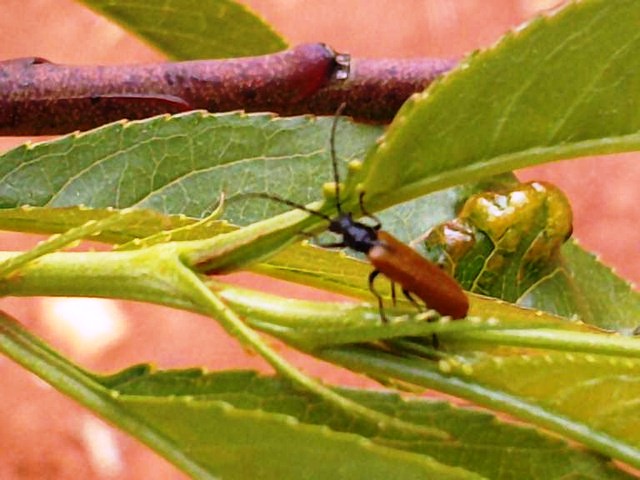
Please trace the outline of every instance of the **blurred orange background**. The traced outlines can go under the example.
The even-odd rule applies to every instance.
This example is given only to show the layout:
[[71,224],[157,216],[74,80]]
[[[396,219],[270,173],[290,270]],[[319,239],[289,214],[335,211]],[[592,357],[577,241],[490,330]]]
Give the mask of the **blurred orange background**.
[[[490,46],[500,35],[541,11],[558,5],[558,0],[381,0],[374,2],[359,0],[252,0],[246,1],[292,44],[319,40],[354,56],[383,57],[458,57],[475,49]],[[137,362],[151,362],[162,368],[202,365],[213,370],[228,368],[256,368],[269,371],[261,359],[248,355],[212,321],[183,312],[134,303],[86,299],[3,299],[1,307],[66,355],[90,369],[108,373]],[[0,436],[0,479],[141,479],[180,479],[186,476],[134,440],[108,426],[4,357],[0,357],[1,378],[0,417],[5,421]],[[640,281],[640,265],[636,259],[640,237],[637,227],[640,175],[637,153],[562,162],[519,172],[522,179],[550,180],[565,191],[573,204],[575,219],[574,236],[627,279]],[[162,61],[162,55],[72,0],[3,0],[0,12],[0,59],[39,55],[54,62],[84,64],[130,63]],[[308,359],[293,351],[285,355],[312,375],[321,375],[328,381],[369,386],[368,381]],[[25,249],[37,239],[15,234],[0,234],[1,249]],[[0,152],[27,140],[0,138]],[[291,294],[319,296],[317,292],[296,288]],[[240,276],[239,281],[256,284],[256,278]]]

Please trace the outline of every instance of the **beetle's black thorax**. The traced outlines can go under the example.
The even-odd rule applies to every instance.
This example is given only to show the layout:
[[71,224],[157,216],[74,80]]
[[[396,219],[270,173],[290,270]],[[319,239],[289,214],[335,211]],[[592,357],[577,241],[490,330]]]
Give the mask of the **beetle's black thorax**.
[[343,241],[344,245],[356,251],[367,254],[372,247],[378,244],[378,237],[377,228],[355,221],[352,217],[352,213],[345,213],[332,220],[329,226],[329,231],[343,236]]

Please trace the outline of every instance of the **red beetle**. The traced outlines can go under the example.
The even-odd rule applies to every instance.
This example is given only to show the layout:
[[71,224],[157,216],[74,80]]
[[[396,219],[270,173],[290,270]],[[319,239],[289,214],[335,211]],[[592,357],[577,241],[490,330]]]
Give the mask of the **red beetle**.
[[404,294],[412,303],[416,304],[413,295],[421,299],[429,307],[444,315],[457,319],[466,317],[469,306],[468,299],[461,287],[450,275],[381,228],[380,220],[366,212],[363,203],[364,192],[360,196],[360,206],[363,214],[375,220],[376,224],[372,226],[354,220],[351,212],[343,212],[340,194],[340,182],[335,152],[335,135],[337,119],[343,108],[344,103],[336,114],[331,133],[331,154],[336,192],[336,209],[339,215],[334,218],[291,201],[268,194],[252,194],[260,197],[274,200],[323,218],[329,222],[329,231],[342,236],[342,240],[324,247],[347,247],[365,254],[375,269],[369,276],[369,287],[378,300],[382,320],[386,321],[383,305],[383,299],[373,286],[375,278],[381,273],[392,282],[400,285]]

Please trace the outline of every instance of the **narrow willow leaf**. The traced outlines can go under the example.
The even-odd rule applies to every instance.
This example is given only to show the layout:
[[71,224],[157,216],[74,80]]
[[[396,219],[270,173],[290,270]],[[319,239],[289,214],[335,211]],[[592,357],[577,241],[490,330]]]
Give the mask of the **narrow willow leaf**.
[[269,25],[243,5],[232,0],[171,0],[157,3],[140,0],[81,0],[88,6],[97,12],[105,15],[156,47],[172,58],[181,60],[236,57],[264,54],[284,49],[287,44]]
[[[466,363],[465,374],[454,367],[451,373],[493,389],[520,397],[537,404],[558,416],[562,416],[578,421],[593,430],[624,442],[640,451],[640,406],[636,400],[640,394],[640,360],[623,359],[604,355],[587,355],[578,353],[532,352],[502,356],[498,358],[494,355],[488,356],[476,355]],[[639,456],[635,466],[640,465]]]
[[[387,313],[388,323],[381,322],[377,305],[365,305],[284,299],[278,296],[232,286],[210,280],[208,285],[252,326],[309,352],[331,346],[350,343],[377,342],[401,337],[432,338],[433,333],[462,352],[472,349],[487,351],[498,348],[496,356],[511,354],[499,351],[499,346],[510,346],[578,353],[611,355],[620,359],[629,358],[640,359],[640,340],[597,329],[580,322],[570,322],[564,318],[481,297],[471,297],[471,314],[468,318],[454,321],[433,311],[414,313],[412,305],[390,308]],[[446,349],[432,349],[432,358],[447,358]]]
[[454,184],[553,160],[593,154],[629,151],[640,149],[640,59],[637,52],[640,47],[637,26],[640,21],[640,3],[634,0],[585,0],[570,3],[562,10],[540,17],[517,31],[506,35],[494,47],[471,56],[425,92],[406,102],[396,117],[383,141],[370,153],[360,175],[351,184],[353,189],[357,183],[367,194],[373,210]]

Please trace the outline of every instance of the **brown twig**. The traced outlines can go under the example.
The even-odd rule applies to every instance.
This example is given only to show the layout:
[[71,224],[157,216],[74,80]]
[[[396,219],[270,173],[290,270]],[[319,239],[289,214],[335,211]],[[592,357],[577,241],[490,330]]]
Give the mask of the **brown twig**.
[[0,62],[0,135],[31,135],[64,133],[75,130],[86,130],[121,118],[138,119],[164,113],[175,113],[195,109],[218,112],[242,109],[249,112],[270,111],[284,115],[305,114],[332,114],[342,102],[348,102],[345,113],[360,119],[375,122],[388,122],[403,102],[413,93],[424,89],[432,80],[455,65],[454,61],[431,59],[395,60],[375,59],[350,59],[348,55],[337,54],[323,44],[307,44],[276,54],[227,60],[196,61],[139,65],[99,66],[71,66],[55,64],[40,58],[19,59]]

